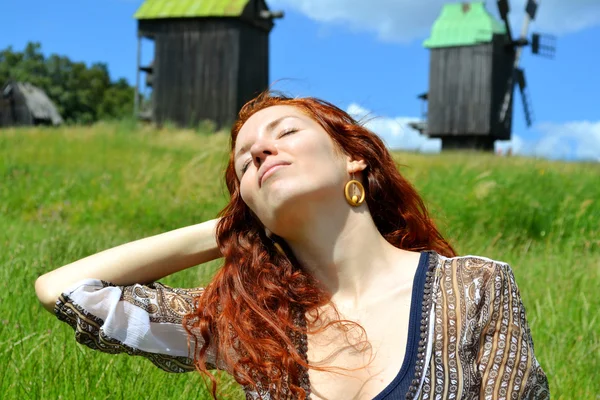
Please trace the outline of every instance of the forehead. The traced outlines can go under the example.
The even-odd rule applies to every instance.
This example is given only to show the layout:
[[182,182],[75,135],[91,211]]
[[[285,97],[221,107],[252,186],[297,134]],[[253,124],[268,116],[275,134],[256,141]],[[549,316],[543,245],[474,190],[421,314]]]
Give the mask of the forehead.
[[245,140],[249,140],[260,132],[265,130],[268,124],[283,117],[296,117],[307,121],[311,119],[297,107],[286,105],[276,105],[261,110],[252,115],[243,125],[240,130],[236,142],[236,147],[239,148]]

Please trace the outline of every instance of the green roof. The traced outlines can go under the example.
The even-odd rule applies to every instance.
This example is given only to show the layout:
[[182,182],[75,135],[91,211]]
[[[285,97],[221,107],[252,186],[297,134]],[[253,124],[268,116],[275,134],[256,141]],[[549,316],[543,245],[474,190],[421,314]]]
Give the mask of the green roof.
[[427,48],[462,46],[491,42],[492,38],[494,34],[504,34],[506,31],[504,24],[497,20],[487,11],[483,2],[475,2],[471,3],[458,3],[448,4],[444,6],[440,15],[434,23],[430,37],[424,41],[423,45]]
[[135,13],[134,18],[139,19],[181,18],[208,17],[240,17],[249,0],[146,0]]

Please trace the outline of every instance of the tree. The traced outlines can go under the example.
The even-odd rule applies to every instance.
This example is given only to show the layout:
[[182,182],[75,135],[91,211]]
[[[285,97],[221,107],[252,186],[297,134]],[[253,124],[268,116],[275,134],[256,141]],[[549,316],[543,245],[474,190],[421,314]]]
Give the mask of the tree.
[[107,119],[132,115],[133,112],[135,91],[124,78],[121,78],[105,91],[102,101],[98,107],[98,115],[100,119]]
[[28,82],[43,89],[55,104],[64,120],[73,123],[91,123],[101,119],[113,119],[128,116],[133,113],[133,107],[134,89],[122,78],[114,82],[110,78],[108,67],[105,63],[95,63],[88,67],[84,62],[72,62],[68,57],[53,54],[46,58],[42,53],[40,43],[28,43],[23,52],[15,52],[10,46],[0,52],[0,85],[10,80],[21,82]]

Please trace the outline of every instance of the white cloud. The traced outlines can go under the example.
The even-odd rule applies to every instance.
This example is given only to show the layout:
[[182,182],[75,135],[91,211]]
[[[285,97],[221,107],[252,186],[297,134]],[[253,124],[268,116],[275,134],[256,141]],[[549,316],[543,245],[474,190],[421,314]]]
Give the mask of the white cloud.
[[496,150],[501,150],[504,154],[509,148],[515,154],[552,159],[581,160],[600,162],[600,121],[595,122],[585,121],[575,121],[560,124],[558,123],[543,123],[535,126],[535,130],[542,135],[538,140],[525,140],[521,136],[513,134],[512,141],[496,142]]
[[600,161],[600,121],[593,122],[589,121],[575,121],[562,124],[546,123],[538,125],[537,129],[544,134],[544,138],[540,143],[544,150],[551,146],[562,147],[561,152],[566,153],[567,158],[573,158],[581,160],[587,160]]
[[409,122],[415,122],[421,119],[417,117],[378,117],[371,115],[370,111],[353,102],[347,107],[347,112],[356,119],[360,121],[365,121],[364,125],[383,139],[388,148],[393,149],[414,151],[432,153],[438,153],[441,149],[441,141],[438,139],[430,139],[420,133],[408,125]]
[[[505,154],[510,150],[511,154],[550,159],[600,161],[600,121],[575,121],[564,123],[543,123],[535,126],[534,130],[539,134],[540,138],[536,140],[527,139],[517,134],[513,134],[511,141],[496,141],[495,146],[495,151]],[[418,117],[399,116],[395,117],[380,117],[373,115],[371,111],[353,102],[348,107],[346,111],[356,119],[363,122],[366,127],[381,137],[386,144],[388,148],[428,153],[437,153],[441,151],[441,140],[428,138],[409,126],[408,123],[419,121]]]
[[[540,2],[534,28],[539,31],[558,35],[576,32],[594,26],[600,25],[600,1],[596,0],[545,0]],[[525,0],[514,1],[514,11],[523,10],[526,3]]]
[[[363,0],[269,0],[270,8],[289,7],[319,22],[332,23],[345,26],[355,30],[375,32],[382,41],[407,42],[427,37],[433,23],[448,0]],[[538,0],[540,4],[536,18],[532,28],[546,33],[559,35],[578,31],[600,24],[600,0]],[[526,0],[509,0],[511,8],[511,23],[514,34],[520,33]],[[488,0],[486,4],[488,10],[496,14],[496,1]]]

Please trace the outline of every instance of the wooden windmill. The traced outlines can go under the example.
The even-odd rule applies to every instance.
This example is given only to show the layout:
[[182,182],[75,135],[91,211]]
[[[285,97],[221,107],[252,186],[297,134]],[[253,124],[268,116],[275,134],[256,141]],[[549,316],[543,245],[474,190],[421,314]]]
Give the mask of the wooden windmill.
[[497,6],[503,22],[498,21],[485,8],[484,2],[446,4],[433,26],[431,36],[424,42],[424,46],[430,49],[429,91],[418,96],[427,102],[426,122],[414,123],[410,125],[433,138],[442,138],[442,149],[470,149],[493,150],[495,140],[510,140],[511,134],[514,89],[517,85],[522,96],[526,121],[529,127],[533,118],[531,104],[528,97],[524,70],[518,67],[523,47],[530,45],[534,54],[552,57],[555,51],[553,38],[534,33],[531,40],[527,39],[529,24],[535,17],[539,1],[528,0],[521,35],[517,40],[513,38],[508,18],[509,5],[507,0],[497,0]]
[[[269,34],[274,25],[273,19],[283,17],[283,12],[270,12],[265,0],[146,0],[133,16],[138,20],[138,55],[135,106],[136,114],[141,117],[142,111],[148,119],[160,124],[169,120],[181,126],[196,126],[200,121],[211,120],[219,127],[232,123],[243,104],[268,87],[269,45]],[[140,109],[140,72],[146,72],[146,85],[153,87],[148,111]],[[154,40],[154,58],[150,66],[141,66],[141,38]]]

